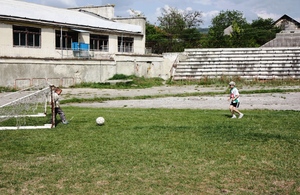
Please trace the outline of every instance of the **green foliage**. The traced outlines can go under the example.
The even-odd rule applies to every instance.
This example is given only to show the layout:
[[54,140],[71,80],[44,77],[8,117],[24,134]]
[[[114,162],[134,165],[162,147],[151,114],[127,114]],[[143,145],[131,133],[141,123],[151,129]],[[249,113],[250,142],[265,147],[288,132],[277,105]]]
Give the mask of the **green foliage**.
[[178,9],[174,8],[170,8],[169,10],[163,9],[162,10],[162,16],[158,17],[159,25],[162,29],[168,33],[177,35],[178,34],[184,29],[186,28],[185,19],[184,21],[184,16],[180,13]]
[[243,17],[243,13],[239,11],[234,10],[232,11],[226,10],[228,11],[221,11],[217,16],[212,19],[212,26],[210,27],[207,39],[203,44],[204,47],[219,48],[226,47],[230,47],[231,44],[228,41],[228,37],[224,35],[224,30],[230,26],[234,26],[232,30],[239,30],[235,33],[239,34],[237,32],[242,30],[243,26],[247,24],[246,18]]
[[131,79],[135,77],[132,75],[128,76],[123,74],[116,74],[111,78],[108,80],[116,80]]
[[9,87],[0,86],[0,93],[5,92],[13,92],[17,91],[15,88]]
[[146,25],[146,47],[152,49],[152,53],[156,53],[159,54],[163,53],[167,51],[167,47],[170,39],[170,35],[158,27],[147,22]]
[[203,23],[202,18],[201,20],[202,14],[202,13],[198,11],[188,11],[182,12],[175,8],[170,7],[172,8],[166,9],[162,9],[162,16],[158,17],[159,25],[162,29],[168,33],[175,35],[175,36],[180,34],[182,30],[187,29],[195,28],[199,27],[199,25]]
[[[252,23],[248,23],[242,12],[234,10],[221,11],[217,16],[212,19],[212,26],[208,29],[208,33],[198,28],[202,22],[202,13],[198,11],[194,12],[189,11],[183,13],[175,8],[171,8],[167,10],[163,8],[162,16],[158,17],[159,26],[152,25],[148,23],[146,25],[146,47],[151,48],[153,53],[160,54],[164,52],[182,52],[186,48],[228,48],[251,47],[259,47],[276,37],[276,33],[280,32],[280,28],[273,26],[273,20],[269,18],[267,19],[258,18],[257,20],[253,20]],[[228,36],[224,34],[224,30],[229,27],[231,27],[231,32]]]
[[197,28],[202,22],[201,17],[202,16],[201,12],[195,11],[196,12],[189,11],[182,13],[178,9],[174,8],[170,8],[169,10],[163,9],[162,16],[158,17],[159,25],[158,27],[147,23],[146,26],[146,47],[152,48],[152,52],[160,54],[164,52],[180,52],[184,51],[184,48],[191,48],[200,47],[200,42],[201,34]]
[[[243,119],[239,120],[233,120],[229,118],[229,110],[167,109],[115,109],[63,107],[68,118],[72,119],[68,125],[59,124],[55,129],[47,130],[30,130],[2,131],[0,135],[0,193],[4,195],[15,194],[166,194],[299,194],[300,176],[300,139],[299,122],[300,112],[288,111],[247,110]],[[98,116],[103,116],[106,120],[103,126],[96,125],[95,120]]]
[[212,28],[218,29],[220,32],[222,31],[227,27],[231,25],[232,25],[233,22],[235,22],[240,25],[242,26],[248,23],[247,22],[246,18],[244,18],[243,13],[237,10],[228,10],[226,11],[222,10],[217,16],[212,19]]
[[180,35],[179,34],[179,39],[184,41],[181,42],[183,43],[182,46],[183,46],[182,51],[186,48],[200,48],[201,46],[201,45],[200,41],[202,36],[198,29],[194,28],[189,28],[191,29],[184,29]]
[[133,87],[140,88],[149,88],[155,86],[159,86],[163,85],[164,80],[161,78],[151,78],[139,77],[135,77],[137,78],[133,78],[133,83],[135,86]]
[[274,23],[273,19],[266,19],[258,18],[257,20],[253,20],[249,28],[245,34],[245,36],[246,36],[254,40],[257,46],[260,46],[275,38],[276,37],[276,33],[278,33],[281,31],[280,28],[274,26],[273,23]]
[[[201,42],[203,47],[222,48],[227,48],[250,47],[259,47],[262,45],[275,38],[277,32],[281,32],[279,28],[273,26],[273,20],[269,18],[270,19],[265,19],[259,18],[256,20],[254,20],[249,24],[243,16],[242,12],[236,11],[228,11],[221,11],[219,15],[212,19],[212,25],[207,36],[203,37]],[[224,30],[229,27],[231,27],[232,32],[228,35],[224,35]]]

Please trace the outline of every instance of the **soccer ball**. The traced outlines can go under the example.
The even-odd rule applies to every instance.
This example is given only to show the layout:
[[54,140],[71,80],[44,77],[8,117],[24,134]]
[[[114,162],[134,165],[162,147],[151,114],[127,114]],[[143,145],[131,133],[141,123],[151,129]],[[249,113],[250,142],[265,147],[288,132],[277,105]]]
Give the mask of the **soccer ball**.
[[96,123],[99,125],[103,125],[105,121],[106,120],[102,117],[98,117],[96,120]]

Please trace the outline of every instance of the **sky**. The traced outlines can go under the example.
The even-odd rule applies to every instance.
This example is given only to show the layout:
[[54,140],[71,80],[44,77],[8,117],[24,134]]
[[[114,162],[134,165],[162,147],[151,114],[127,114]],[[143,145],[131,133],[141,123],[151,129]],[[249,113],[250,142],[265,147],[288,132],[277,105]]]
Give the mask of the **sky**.
[[128,17],[132,16],[132,9],[135,13],[139,13],[146,17],[147,21],[152,24],[159,25],[157,19],[161,14],[161,9],[175,8],[180,11],[201,11],[203,23],[199,26],[202,28],[208,28],[211,24],[211,19],[216,16],[222,11],[233,10],[242,12],[247,21],[250,23],[254,20],[258,19],[259,17],[264,19],[271,18],[275,21],[285,14],[300,22],[300,14],[299,10],[300,4],[300,0],[21,0],[23,1],[56,7],[63,8],[86,6],[92,5],[97,6],[111,4],[115,5],[115,17]]

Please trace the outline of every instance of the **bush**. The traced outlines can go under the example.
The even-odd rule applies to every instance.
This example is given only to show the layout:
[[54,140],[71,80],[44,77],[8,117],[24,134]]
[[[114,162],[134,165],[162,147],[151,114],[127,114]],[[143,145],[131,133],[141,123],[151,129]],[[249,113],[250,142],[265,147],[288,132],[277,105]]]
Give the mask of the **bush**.
[[119,80],[130,79],[134,76],[129,76],[122,74],[116,74],[111,78],[108,80]]

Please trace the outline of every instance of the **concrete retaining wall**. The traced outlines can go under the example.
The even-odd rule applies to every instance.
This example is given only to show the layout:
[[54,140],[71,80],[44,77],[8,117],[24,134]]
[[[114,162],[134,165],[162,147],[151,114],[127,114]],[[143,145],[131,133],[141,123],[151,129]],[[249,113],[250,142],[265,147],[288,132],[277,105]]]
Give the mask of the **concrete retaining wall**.
[[[76,83],[87,82],[104,82],[116,74],[135,75],[141,77],[141,76],[148,77],[160,77],[164,79],[170,78],[169,77],[168,71],[164,70],[163,61],[164,61],[162,56],[147,56],[143,55],[139,56],[133,55],[116,55],[113,60],[96,60],[74,59],[45,59],[23,58],[0,58],[0,86],[14,87],[19,88],[25,88],[45,81],[58,86],[67,87]],[[168,64],[171,66],[172,62]]]
[[20,88],[27,87],[31,85],[35,85],[37,83],[47,81],[53,84],[60,86],[67,86],[82,82],[100,82],[106,79],[106,77],[110,75],[106,72],[112,72],[116,69],[114,61],[96,61],[84,60],[54,60],[32,59],[15,59],[9,58],[5,59],[1,58],[0,61],[0,86],[7,86]]

